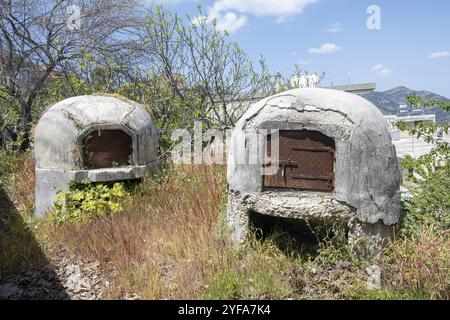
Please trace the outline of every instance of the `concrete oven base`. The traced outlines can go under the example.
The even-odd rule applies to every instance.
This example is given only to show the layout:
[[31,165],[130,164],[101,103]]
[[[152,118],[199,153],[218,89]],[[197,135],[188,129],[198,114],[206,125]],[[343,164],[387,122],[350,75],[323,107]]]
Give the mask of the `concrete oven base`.
[[393,236],[395,225],[389,226],[381,222],[373,224],[369,223],[364,223],[358,220],[355,208],[336,200],[333,194],[329,193],[309,191],[284,191],[276,190],[251,193],[228,192],[227,220],[233,242],[239,245],[248,239],[250,232],[250,212],[256,212],[260,214],[283,218],[290,218],[306,220],[337,222],[345,223],[348,228],[348,240],[357,255],[367,257],[377,257],[386,241]]

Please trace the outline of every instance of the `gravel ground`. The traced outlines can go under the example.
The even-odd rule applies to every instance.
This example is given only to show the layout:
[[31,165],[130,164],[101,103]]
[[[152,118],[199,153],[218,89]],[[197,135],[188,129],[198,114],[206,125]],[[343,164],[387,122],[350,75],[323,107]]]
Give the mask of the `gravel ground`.
[[0,299],[8,299],[17,300],[21,299],[40,300],[46,300],[61,299],[87,300],[102,299],[102,288],[108,287],[109,283],[102,274],[100,267],[98,262],[86,261],[82,261],[76,257],[70,256],[64,248],[59,248],[56,254],[43,266],[32,266],[25,272],[8,277],[0,280]]

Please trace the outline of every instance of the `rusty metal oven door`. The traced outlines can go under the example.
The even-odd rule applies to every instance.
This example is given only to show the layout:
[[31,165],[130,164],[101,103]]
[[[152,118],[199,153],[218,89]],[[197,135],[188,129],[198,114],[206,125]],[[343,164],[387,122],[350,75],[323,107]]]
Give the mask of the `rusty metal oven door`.
[[[308,190],[333,191],[334,185],[334,161],[335,145],[332,139],[316,131],[311,131],[281,130],[279,133],[279,159],[278,163],[279,167],[277,174],[263,176],[263,186],[266,188],[290,188]],[[270,158],[271,152],[271,136],[267,137],[267,154]],[[270,165],[270,162],[264,165]]]
[[84,157],[84,166],[88,169],[109,168],[126,166],[132,164],[132,138],[127,134],[121,130],[95,130],[84,139],[84,145],[83,149]]

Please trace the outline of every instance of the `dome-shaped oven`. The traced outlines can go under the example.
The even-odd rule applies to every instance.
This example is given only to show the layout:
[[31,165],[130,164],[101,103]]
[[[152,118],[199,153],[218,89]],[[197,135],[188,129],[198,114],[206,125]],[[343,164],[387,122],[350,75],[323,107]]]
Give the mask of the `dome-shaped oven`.
[[400,178],[398,162],[387,124],[382,114],[373,104],[361,97],[350,93],[329,89],[309,88],[288,91],[262,100],[251,107],[239,120],[231,136],[228,160],[228,178],[229,188],[228,221],[235,240],[243,240],[248,232],[248,217],[251,212],[288,218],[346,221],[369,233],[380,226],[390,226],[398,223],[400,198],[399,194]]
[[106,95],[89,95],[69,98],[54,105],[43,114],[36,128],[35,139],[36,173],[36,215],[42,215],[46,212],[56,198],[55,192],[60,189],[66,189],[69,181],[73,180],[79,182],[85,179],[89,179],[94,182],[128,180],[142,178],[146,170],[156,167],[158,143],[158,134],[150,114],[137,104],[131,101]]

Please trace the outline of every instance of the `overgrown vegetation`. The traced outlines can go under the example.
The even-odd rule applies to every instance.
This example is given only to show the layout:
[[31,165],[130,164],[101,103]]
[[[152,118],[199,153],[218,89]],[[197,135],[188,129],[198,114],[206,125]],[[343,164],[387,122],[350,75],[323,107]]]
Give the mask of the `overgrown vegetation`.
[[[141,184],[129,190],[121,184],[72,184],[67,193],[61,193],[53,214],[43,219],[31,219],[34,203],[34,158],[28,153],[15,153],[28,149],[32,142],[32,126],[46,107],[67,97],[98,92],[122,95],[143,104],[152,112],[161,134],[162,155],[170,148],[171,130],[190,126],[197,120],[203,121],[205,127],[230,128],[246,106],[243,100],[298,86],[304,71],[297,69],[289,81],[272,77],[262,58],[257,69],[242,50],[223,33],[217,31],[207,18],[183,18],[163,8],[144,13],[136,10],[135,1],[113,1],[85,0],[81,30],[89,31],[81,38],[76,31],[67,33],[64,1],[1,1],[0,44],[0,143],[4,152],[0,152],[0,277],[16,274],[43,263],[63,246],[79,258],[99,260],[103,272],[111,278],[112,284],[104,288],[107,298],[119,298],[133,293],[142,298],[279,299],[295,298],[342,299],[450,299],[450,239],[449,234],[450,182],[449,145],[434,135],[448,130],[448,125],[422,124],[409,132],[436,144],[431,153],[416,159],[408,158],[403,162],[412,184],[411,197],[405,204],[401,233],[385,250],[377,261],[363,261],[354,256],[345,238],[344,230],[337,225],[323,231],[312,227],[313,242],[309,249],[283,228],[277,227],[261,236],[261,230],[256,229],[251,240],[238,250],[229,243],[225,220],[226,184],[225,169],[221,166],[168,166],[159,173],[145,178]],[[367,285],[370,267],[381,269],[382,286],[370,289]],[[449,103],[411,97],[409,103],[441,107],[449,112]],[[227,109],[227,101],[240,100],[233,110]],[[29,38],[29,29],[40,36]],[[315,83],[321,78],[306,77]],[[54,15],[45,15],[49,7]]]
[[[87,219],[82,223],[70,220],[59,226],[48,219],[33,221],[27,219],[24,201],[32,201],[33,189],[26,180],[18,178],[32,174],[32,166],[20,165],[8,180],[10,198],[23,210],[16,214],[16,222],[21,221],[22,236],[17,235],[2,242],[1,266],[3,275],[39,262],[43,256],[51,256],[61,245],[80,258],[99,261],[102,269],[111,278],[111,285],[104,289],[106,298],[120,298],[128,294],[136,294],[143,299],[165,298],[207,299],[426,299],[448,299],[450,277],[448,267],[450,248],[448,233],[423,229],[415,235],[399,237],[387,247],[379,261],[363,261],[352,255],[342,228],[319,230],[311,226],[320,242],[314,242],[311,251],[281,228],[275,228],[261,240],[256,229],[251,241],[237,251],[228,241],[225,219],[226,191],[226,179],[224,166],[200,166],[170,167],[153,176],[146,177],[142,183],[130,191],[130,196],[120,200],[124,210],[120,213]],[[381,270],[381,288],[367,288],[368,266],[377,265]],[[26,156],[20,162],[30,162],[32,157]],[[26,190],[26,197],[21,196],[19,190]],[[28,234],[28,242],[24,240],[23,234]]]
[[0,187],[3,187],[10,176],[10,175],[16,171],[17,171],[17,167],[19,166],[19,162],[17,161],[18,155],[19,154],[13,153],[6,153],[1,156],[0,167]]
[[58,224],[62,224],[68,221],[83,223],[90,219],[116,213],[123,211],[122,201],[129,195],[125,188],[123,183],[113,183],[109,185],[102,183],[94,184],[88,180],[85,180],[80,183],[69,182],[69,187],[67,192],[59,191],[57,194],[57,201],[55,201],[53,209],[49,219]]
[[34,233],[36,225],[31,219],[34,206],[34,187],[35,183],[34,168],[34,159],[27,153],[25,154],[12,154],[0,155],[0,167],[6,168],[2,177],[2,183],[0,186],[0,277],[13,273],[19,273],[27,269],[30,264],[42,264],[45,260],[45,256],[36,240],[36,236]]
[[[450,229],[450,144],[442,138],[442,134],[448,132],[449,125],[427,122],[421,122],[414,128],[410,128],[404,122],[400,122],[396,125],[401,129],[418,138],[423,138],[426,142],[434,144],[432,150],[427,154],[414,158],[408,155],[402,162],[402,166],[407,172],[407,178],[414,185],[411,189],[411,198],[405,201],[405,214],[402,224],[402,233],[405,235],[417,235],[424,228],[429,228],[436,232],[444,232]],[[442,101],[428,100],[415,96],[410,96],[408,99],[409,103],[415,107],[425,107],[432,108],[437,107],[447,112],[450,111],[450,103]]]

